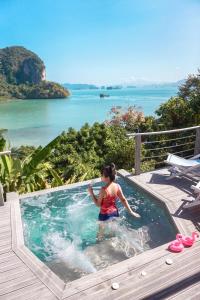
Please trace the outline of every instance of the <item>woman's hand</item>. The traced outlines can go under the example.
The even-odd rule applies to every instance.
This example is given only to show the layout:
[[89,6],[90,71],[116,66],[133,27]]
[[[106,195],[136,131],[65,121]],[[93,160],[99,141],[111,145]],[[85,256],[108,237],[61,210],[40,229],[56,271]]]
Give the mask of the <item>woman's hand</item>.
[[93,189],[91,185],[88,187],[88,191],[90,195],[93,195]]
[[137,218],[141,218],[141,216],[137,213],[132,211],[131,214],[133,217]]

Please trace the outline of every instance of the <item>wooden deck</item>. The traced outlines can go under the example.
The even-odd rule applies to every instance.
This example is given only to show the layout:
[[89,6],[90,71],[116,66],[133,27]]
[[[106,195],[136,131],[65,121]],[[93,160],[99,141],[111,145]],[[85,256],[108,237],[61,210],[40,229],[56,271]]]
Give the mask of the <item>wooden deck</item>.
[[[0,300],[8,300],[15,299],[19,300],[32,299],[42,300],[59,299],[96,299],[159,299],[172,299],[176,300],[183,299],[200,299],[200,240],[191,248],[185,248],[183,252],[178,254],[171,253],[166,250],[167,245],[163,245],[157,248],[145,252],[136,257],[132,258],[93,274],[67,284],[63,290],[62,296],[58,297],[52,292],[52,290],[25,259],[19,255],[12,243],[14,232],[11,225],[11,203],[7,202],[4,207],[0,207]],[[177,227],[181,232],[189,234],[196,228],[199,229],[200,219],[200,214],[190,214],[183,211],[182,208],[185,203],[184,199],[191,199],[192,195],[191,184],[188,180],[178,179],[166,180],[168,175],[166,169],[151,172],[132,177],[128,176],[130,180],[135,181],[135,183],[166,203],[166,205],[170,210]],[[118,290],[111,290],[111,283],[116,282],[120,285]],[[166,264],[166,258],[171,258],[174,262],[170,265]],[[140,273],[145,270],[144,276]]]
[[131,180],[143,189],[147,191],[154,196],[164,202],[166,206],[170,212],[171,216],[175,223],[179,231],[185,234],[190,234],[192,231],[200,229],[200,211],[193,212],[188,210],[183,209],[183,206],[190,201],[194,199],[194,194],[191,186],[194,182],[186,178],[177,178],[169,179],[169,173],[167,169],[160,169],[160,170],[144,173],[140,175],[130,177]]
[[26,265],[16,254],[12,249],[12,242],[11,238],[12,234],[11,229],[11,223],[10,204],[9,202],[0,207],[0,300],[12,300],[16,299],[21,300],[30,299],[44,299],[55,300],[57,299],[53,293],[42,283]]

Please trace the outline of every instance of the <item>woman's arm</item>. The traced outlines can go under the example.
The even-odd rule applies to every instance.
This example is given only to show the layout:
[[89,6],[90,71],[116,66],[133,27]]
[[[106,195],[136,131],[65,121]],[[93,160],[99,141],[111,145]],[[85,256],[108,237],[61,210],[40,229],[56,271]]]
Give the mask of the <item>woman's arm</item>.
[[117,194],[121,202],[124,206],[129,212],[130,214],[137,218],[140,218],[140,215],[132,210],[129,205],[128,202],[123,193],[120,186],[119,185],[119,189]]
[[92,198],[92,199],[96,206],[100,207],[104,196],[104,191],[102,188],[100,191],[98,197],[94,194],[92,186],[89,186],[88,191],[90,195]]

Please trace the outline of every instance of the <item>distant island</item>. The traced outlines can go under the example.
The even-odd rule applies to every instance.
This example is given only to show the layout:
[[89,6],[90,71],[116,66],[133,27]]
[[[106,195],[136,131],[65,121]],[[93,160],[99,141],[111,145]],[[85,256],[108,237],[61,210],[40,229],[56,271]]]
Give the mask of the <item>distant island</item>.
[[134,85],[129,85],[125,88],[129,88],[127,89],[131,88],[129,89],[136,88],[136,86]]
[[129,83],[125,84],[124,82],[123,84],[107,85],[107,84],[100,86],[94,84],[86,83],[66,83],[62,84],[62,86],[70,90],[118,90],[123,89],[148,88],[166,88],[177,87],[177,88],[181,85],[185,83],[185,79],[184,79],[174,82],[161,82],[143,81],[145,80],[135,83],[136,84]]
[[107,90],[118,89],[122,89],[122,86],[120,85],[117,85],[113,86],[107,86],[106,88]]
[[43,62],[36,54],[29,50],[23,47],[19,46],[13,46],[0,49],[0,98],[7,99],[13,98],[22,99],[44,99],[61,98],[65,98],[70,95],[69,91],[59,84],[54,82],[46,81],[46,77],[45,66]]
[[70,90],[70,89],[73,90],[79,90],[94,89],[98,89],[100,88],[95,85],[91,84],[85,84],[73,83],[75,84],[71,83],[65,83],[61,85],[65,86],[64,87]]

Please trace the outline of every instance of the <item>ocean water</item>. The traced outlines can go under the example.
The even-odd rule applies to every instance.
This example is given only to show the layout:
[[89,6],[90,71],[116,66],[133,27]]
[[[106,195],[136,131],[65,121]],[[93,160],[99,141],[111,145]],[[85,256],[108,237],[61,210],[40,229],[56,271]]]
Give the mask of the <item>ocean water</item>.
[[[52,269],[59,277],[68,282],[81,277],[87,274],[92,273],[129,258],[168,242],[174,239],[175,229],[170,220],[168,215],[161,205],[148,195],[141,192],[134,185],[130,185],[120,177],[116,180],[121,186],[126,197],[131,207],[141,215],[141,219],[136,219],[130,215],[122,205],[120,201],[117,201],[120,217],[114,220],[105,222],[104,237],[97,241],[98,225],[98,218],[99,208],[95,206],[88,194],[87,185],[82,186],[27,198],[21,199],[21,208],[24,232],[25,242],[27,246],[35,255]],[[94,186],[95,193],[98,194],[101,184],[97,182]]]
[[[177,87],[153,88],[145,88],[122,89],[105,91],[99,90],[82,90],[72,91],[72,95],[68,99],[30,100],[14,100],[0,101],[0,128],[8,129],[7,137],[11,146],[30,145],[45,145],[62,132],[70,127],[78,129],[87,122],[92,125],[95,121],[102,122],[110,118],[109,112],[113,106],[119,106],[126,107],[134,105],[138,107],[147,115],[153,115],[158,106],[177,93]],[[111,96],[107,98],[100,98],[99,94],[103,92]]]

